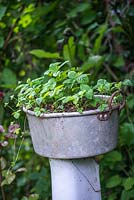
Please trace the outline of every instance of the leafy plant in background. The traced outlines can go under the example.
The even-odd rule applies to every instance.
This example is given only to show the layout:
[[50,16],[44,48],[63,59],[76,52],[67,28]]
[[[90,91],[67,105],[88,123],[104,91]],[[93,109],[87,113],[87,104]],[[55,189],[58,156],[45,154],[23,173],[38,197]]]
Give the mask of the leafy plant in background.
[[[26,168],[17,166],[16,162],[17,163],[22,145],[24,141],[24,136],[22,136],[22,140],[21,145],[18,150],[18,153],[16,149],[17,138],[20,131],[20,128],[18,124],[11,124],[8,128],[7,132],[1,124],[0,127],[0,154],[1,152],[0,161],[0,183],[2,198],[2,200],[5,200],[9,198],[9,197],[5,190],[5,186],[7,186],[12,185],[15,180],[17,175],[20,173],[22,174],[23,173],[27,171]],[[13,153],[12,157],[13,157],[11,161],[5,159],[4,151],[8,148],[12,149],[11,144],[13,147]],[[31,194],[27,197],[25,196],[21,199],[24,200],[37,200],[39,199],[39,195],[37,194]]]
[[[3,200],[7,199],[6,198],[6,194],[4,190],[4,185],[10,185],[14,181],[17,172],[20,172],[24,170],[24,168],[16,169],[18,170],[14,171],[13,168],[15,165],[18,158],[19,152],[16,154],[15,150],[15,146],[17,135],[19,132],[19,125],[17,124],[11,124],[8,128],[8,129],[7,133],[2,125],[0,125],[0,150],[1,154],[0,159],[0,180],[1,192]],[[11,167],[10,164],[8,168],[7,169],[8,162],[4,157],[3,153],[3,149],[7,148],[9,145],[13,145],[14,144],[14,150],[13,161],[11,163]],[[13,140],[14,143],[9,142],[11,141],[9,140]]]
[[[85,0],[84,2],[75,0],[71,1],[65,0],[61,1],[57,0],[49,1],[31,1],[27,0],[23,1],[10,1],[4,0],[0,2],[0,93],[4,98],[0,103],[0,122],[7,130],[9,125],[15,119],[11,119],[11,111],[4,107],[4,102],[7,102],[16,87],[18,79],[24,81],[31,76],[31,80],[43,74],[50,62],[55,62],[55,59],[60,61],[69,60],[70,66],[68,67],[81,66],[83,72],[91,74],[90,79],[93,85],[99,79],[106,79],[111,82],[129,79],[133,82],[134,78],[133,64],[134,62],[133,49],[133,22],[134,4],[132,0],[122,1],[111,1],[103,0],[101,4],[99,0],[93,1]],[[133,90],[133,86],[129,86],[126,90],[127,96],[127,104],[126,109],[121,112],[120,123],[120,137],[118,148],[109,154],[100,157],[103,173],[101,173],[102,191],[102,199],[105,200],[128,200],[133,199],[133,193],[134,189],[133,180],[134,174],[133,170],[134,154],[134,134],[133,126],[134,118],[133,114],[134,110]],[[46,200],[51,199],[48,162],[34,155],[29,137],[27,135],[23,144],[17,164],[18,168],[24,166],[28,171],[23,173],[23,176],[18,173],[15,180],[9,187],[5,184],[4,188],[7,195],[14,200],[19,200],[24,196],[30,196],[30,193],[36,193],[40,194],[40,199]],[[11,160],[13,149],[11,144],[10,148],[3,149],[3,153],[6,160]],[[41,52],[36,56],[38,49],[43,51],[43,57],[39,59]],[[18,142],[15,148],[19,148],[22,139],[17,138]],[[47,174],[44,178],[41,174],[43,170],[44,166]],[[23,127],[23,116],[18,123]],[[115,181],[116,186],[109,182]],[[124,186],[125,180],[129,187]],[[38,174],[33,174],[35,170]],[[33,161],[30,159],[34,156]],[[72,50],[70,53],[70,46]],[[14,107],[13,102],[11,106]],[[106,182],[109,183],[107,187]]]

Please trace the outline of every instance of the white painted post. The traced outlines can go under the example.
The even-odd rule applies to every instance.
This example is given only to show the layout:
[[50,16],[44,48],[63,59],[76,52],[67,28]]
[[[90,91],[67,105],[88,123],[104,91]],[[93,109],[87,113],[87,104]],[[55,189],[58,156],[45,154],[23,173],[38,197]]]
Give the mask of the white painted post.
[[101,200],[100,182],[99,177],[99,166],[94,160],[90,158],[85,158],[87,159],[80,159],[66,160],[54,159],[50,159],[51,174],[52,184],[52,200]]

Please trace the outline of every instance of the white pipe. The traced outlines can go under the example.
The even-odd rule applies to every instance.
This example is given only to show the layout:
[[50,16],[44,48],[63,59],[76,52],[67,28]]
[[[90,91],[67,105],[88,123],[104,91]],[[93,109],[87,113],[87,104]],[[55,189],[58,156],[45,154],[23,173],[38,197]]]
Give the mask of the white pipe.
[[91,158],[88,158],[84,159],[65,160],[55,159],[50,159],[51,174],[52,184],[52,200],[101,200],[100,184],[99,177],[99,167],[97,163],[92,159]]

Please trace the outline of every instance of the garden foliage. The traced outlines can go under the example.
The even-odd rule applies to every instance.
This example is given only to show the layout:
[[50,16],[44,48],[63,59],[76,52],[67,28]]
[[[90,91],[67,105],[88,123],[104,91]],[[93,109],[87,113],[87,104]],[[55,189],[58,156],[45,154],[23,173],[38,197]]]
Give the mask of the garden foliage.
[[[4,105],[12,96],[17,85],[18,81],[25,81],[29,77],[32,79],[44,74],[51,62],[63,62],[68,60],[68,69],[78,65],[79,71],[90,74],[90,80],[92,84],[96,83],[98,79],[105,79],[109,82],[119,82],[125,79],[130,79],[132,82],[125,91],[127,98],[127,105],[120,115],[119,141],[116,150],[96,158],[101,163],[101,174],[102,196],[102,200],[130,200],[134,198],[134,114],[134,99],[133,95],[134,75],[134,2],[130,0],[125,1],[89,0],[82,1],[78,0],[69,1],[65,0],[36,1],[32,0],[14,0],[10,1],[6,0],[0,1],[0,122],[1,126],[0,137],[2,144],[6,141],[5,136],[9,133],[8,126],[18,124],[23,128],[20,134],[12,133],[18,136],[8,141],[8,145],[0,147],[0,161],[1,165],[0,174],[1,190],[0,199],[4,199],[21,200],[34,200],[38,199],[43,200],[51,200],[50,181],[50,176],[48,160],[35,155],[33,151],[30,138],[27,129],[25,117],[21,115],[21,117],[17,122],[13,117],[9,106],[14,110],[14,102],[12,102],[6,108]],[[19,118],[16,112],[16,118]],[[7,171],[10,176],[7,176]]]

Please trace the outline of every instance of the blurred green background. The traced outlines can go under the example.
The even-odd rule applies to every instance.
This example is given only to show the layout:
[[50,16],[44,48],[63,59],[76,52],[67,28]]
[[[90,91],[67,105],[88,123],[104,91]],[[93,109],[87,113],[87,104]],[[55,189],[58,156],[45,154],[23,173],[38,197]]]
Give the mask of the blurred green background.
[[[34,78],[42,74],[48,67],[51,62],[69,60],[70,62],[70,67],[77,66],[84,71],[91,74],[92,81],[96,82],[100,78],[104,78],[110,81],[119,81],[125,79],[131,79],[134,84],[134,0],[87,0],[83,1],[79,0],[45,0],[14,0],[10,1],[6,0],[0,0],[0,123],[8,132],[8,127],[11,122],[19,123],[22,127],[25,122],[24,115],[19,121],[15,121],[12,116],[12,111],[8,107],[4,108],[4,103],[8,102],[17,85],[18,81],[25,81],[28,77]],[[42,158],[34,153],[29,134],[27,130],[23,130],[25,137],[21,133],[15,141],[10,141],[10,144],[4,148],[0,148],[0,159],[1,165],[0,174],[0,183],[5,177],[3,171],[11,168],[13,180],[9,181],[1,187],[0,200],[51,200],[50,173],[48,159]],[[96,158],[100,163],[101,167],[100,171],[102,191],[102,200],[134,200],[134,104],[133,87],[129,87],[126,91],[127,95],[127,105],[120,115],[119,141],[116,150]],[[17,162],[13,166],[14,153],[18,151],[21,144],[21,148]],[[10,106],[14,108],[13,101]]]

